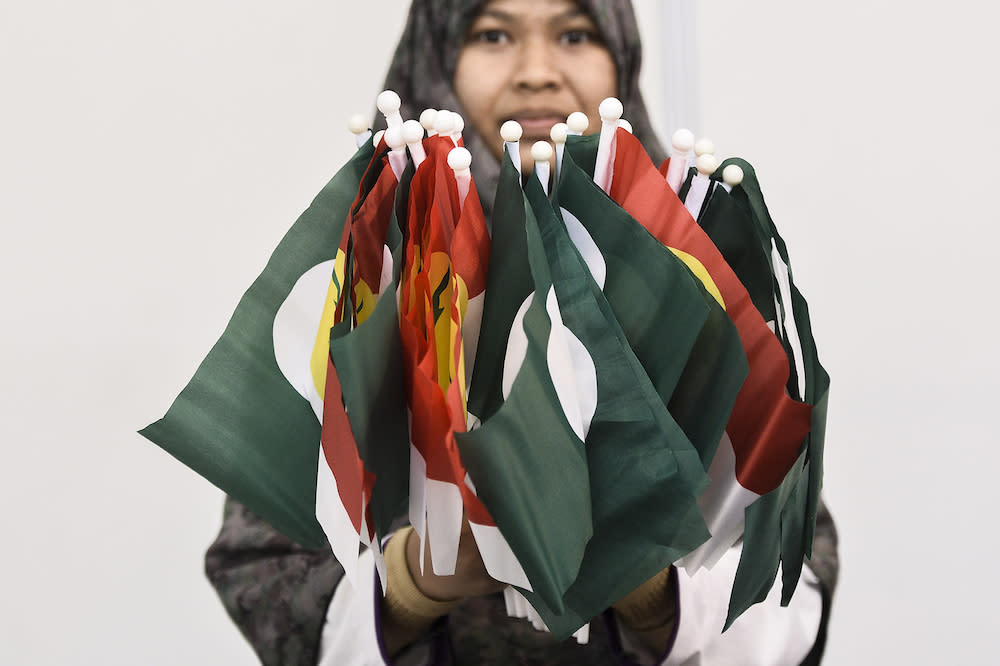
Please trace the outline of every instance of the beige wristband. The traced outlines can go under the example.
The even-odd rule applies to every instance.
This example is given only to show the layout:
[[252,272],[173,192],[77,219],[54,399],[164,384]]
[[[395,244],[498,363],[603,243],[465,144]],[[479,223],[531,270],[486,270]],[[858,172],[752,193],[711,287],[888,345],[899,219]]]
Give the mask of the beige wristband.
[[387,543],[384,551],[387,574],[387,586],[383,609],[397,626],[423,629],[439,617],[448,613],[458,604],[458,600],[441,602],[425,596],[417,587],[410,572],[406,556],[406,542],[413,530],[410,525],[399,530]]

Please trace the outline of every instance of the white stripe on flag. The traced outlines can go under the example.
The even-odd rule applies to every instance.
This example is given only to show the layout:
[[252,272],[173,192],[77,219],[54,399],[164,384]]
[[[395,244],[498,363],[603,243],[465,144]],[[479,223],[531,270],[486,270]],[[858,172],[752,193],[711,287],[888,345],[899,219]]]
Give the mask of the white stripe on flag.
[[453,483],[426,478],[427,536],[429,540],[432,569],[435,575],[454,575],[463,520],[464,505],[459,488]]
[[728,434],[724,433],[709,469],[710,483],[699,498],[698,503],[711,536],[710,540],[677,562],[692,576],[701,568],[711,569],[742,534],[745,520],[745,509],[761,496],[740,485],[736,478],[736,459],[734,450]]
[[532,587],[522,567],[498,527],[479,524],[470,521],[470,526],[487,572],[496,580],[523,588],[531,591]]
[[419,563],[422,575],[424,572],[424,560],[426,529],[426,496],[425,492],[426,480],[426,461],[411,441],[410,446],[409,506],[409,520],[419,538],[420,548]]
[[355,529],[352,521],[341,501],[335,477],[330,469],[321,445],[317,448],[319,453],[316,489],[316,517],[329,541],[334,555],[345,571],[345,577],[351,585],[355,585],[360,536]]
[[791,293],[790,278],[788,266],[784,262],[772,237],[772,262],[778,283],[785,315],[783,323],[786,338],[792,349],[799,390],[799,398],[803,400],[805,391],[805,367],[802,349],[794,317]]
[[546,299],[546,308],[551,325],[547,349],[547,363],[550,376],[564,413],[571,426],[581,441],[586,439],[597,405],[597,379],[595,365],[588,351],[581,341],[563,324],[555,291],[551,287]]
[[561,208],[561,212],[568,234],[587,265],[593,278],[603,292],[607,271],[606,262],[598,246],[579,219],[565,208]]
[[309,402],[320,422],[322,422],[323,398],[317,392],[310,365],[313,350],[322,318],[325,301],[330,287],[334,266],[334,260],[321,263],[306,271],[294,284],[289,294],[276,313],[272,329],[272,341],[276,364],[290,385]]

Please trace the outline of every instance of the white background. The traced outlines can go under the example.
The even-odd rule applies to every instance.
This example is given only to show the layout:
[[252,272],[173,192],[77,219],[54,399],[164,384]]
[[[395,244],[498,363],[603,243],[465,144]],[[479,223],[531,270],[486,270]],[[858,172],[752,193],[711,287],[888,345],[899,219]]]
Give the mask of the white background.
[[[232,309],[290,223],[352,150],[344,119],[355,111],[369,112],[403,20],[403,1],[331,2],[138,2],[46,0],[18,3],[0,2],[0,296],[0,504],[2,508],[0,664],[250,664],[256,661],[202,577],[202,554],[220,524],[221,493],[133,432],[162,414],[222,330]],[[828,434],[826,495],[841,529],[843,566],[828,650],[829,664],[990,663],[995,652],[997,578],[995,521],[997,440],[992,430],[1000,369],[995,344],[997,213],[992,157],[1000,150],[997,27],[1000,12],[979,1],[806,3],[712,1],[695,12],[698,96],[685,108],[702,110],[695,127],[716,140],[720,154],[747,156],[756,166],[773,215],[789,246],[797,281],[809,300],[821,356],[833,378]],[[648,0],[639,4],[647,46],[647,96],[664,118],[682,113],[665,100],[671,52],[662,35],[663,4]]]

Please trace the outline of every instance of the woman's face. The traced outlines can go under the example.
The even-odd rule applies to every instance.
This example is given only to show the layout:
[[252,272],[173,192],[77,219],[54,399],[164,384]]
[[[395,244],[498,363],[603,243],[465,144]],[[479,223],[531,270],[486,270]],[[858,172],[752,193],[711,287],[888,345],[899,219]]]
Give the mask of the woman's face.
[[583,111],[590,119],[589,133],[601,129],[597,108],[604,98],[617,94],[617,77],[614,61],[601,41],[599,31],[590,16],[571,0],[490,0],[472,23],[458,59],[454,85],[457,96],[467,115],[466,120],[484,139],[498,159],[502,159],[502,140],[499,134],[500,127],[506,120],[517,120],[525,131],[521,141],[521,159],[526,169],[531,167],[530,147],[535,141],[548,140],[551,127],[575,111]]

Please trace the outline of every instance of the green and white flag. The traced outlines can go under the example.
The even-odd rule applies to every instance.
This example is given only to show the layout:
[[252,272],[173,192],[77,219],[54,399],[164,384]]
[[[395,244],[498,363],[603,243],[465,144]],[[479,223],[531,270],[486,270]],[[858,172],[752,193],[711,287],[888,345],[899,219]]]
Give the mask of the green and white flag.
[[281,241],[262,272],[241,299],[225,331],[163,418],[144,428],[141,433],[302,545],[319,548],[325,541],[324,533],[315,516],[317,476],[320,462],[320,420],[322,397],[310,365],[336,252],[347,217],[375,148],[367,142],[322,190]]

